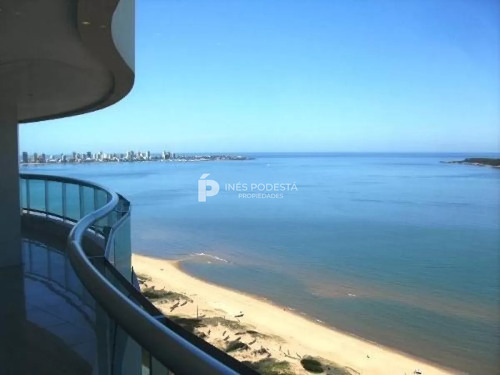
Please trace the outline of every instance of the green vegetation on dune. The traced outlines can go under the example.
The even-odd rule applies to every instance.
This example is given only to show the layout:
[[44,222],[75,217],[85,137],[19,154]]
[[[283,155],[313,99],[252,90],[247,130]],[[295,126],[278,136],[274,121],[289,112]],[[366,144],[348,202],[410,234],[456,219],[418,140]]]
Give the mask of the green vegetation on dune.
[[140,283],[142,284],[148,281],[151,281],[152,279],[149,275],[138,273],[136,273],[136,276],[139,282]]
[[235,330],[240,330],[245,329],[245,326],[240,323],[236,321],[226,319],[223,317],[212,316],[214,317],[205,317],[203,318],[203,322],[208,325],[212,325],[216,326],[219,325]]
[[254,330],[247,330],[246,333],[251,335],[252,337],[257,338],[265,338],[270,337],[267,335]]
[[310,356],[305,356],[300,362],[303,368],[307,371],[311,373],[323,373],[327,375],[348,375],[359,374],[358,372],[352,369],[338,365],[336,363],[326,360],[322,358],[318,358]]
[[246,344],[240,341],[235,340],[230,342],[226,345],[225,351],[228,353],[238,350],[248,350],[249,348],[250,347]]
[[153,286],[154,287],[146,287],[141,290],[142,294],[147,298],[153,301],[164,300],[168,301],[181,300],[192,302],[190,298],[180,293],[169,291],[157,289]]
[[[222,350],[232,355],[242,352],[251,350],[250,354],[256,357],[254,361],[248,361],[242,362],[264,375],[291,375],[295,373],[290,362],[272,358],[272,353],[261,345],[259,350],[250,347],[259,339],[271,338],[277,340],[281,338],[263,334],[237,321],[220,316],[209,316],[201,315],[196,318],[190,318],[179,315],[168,314],[168,318],[186,330],[203,339],[209,339],[210,331],[207,327],[214,327],[221,326],[226,327],[228,331],[233,333],[230,336],[237,339],[229,341],[229,335],[218,341],[217,347]],[[144,274],[136,274],[144,296],[156,304],[173,303],[173,307],[169,305],[171,313],[177,307],[193,301],[192,299],[183,294],[162,289],[157,289],[153,286],[148,286],[148,282],[152,281],[151,276]],[[335,363],[319,357],[305,356],[299,362],[307,372],[328,375],[358,375],[359,373],[349,368],[340,366]],[[199,330],[205,326],[206,330]]]
[[306,357],[308,358],[303,358],[300,362],[303,368],[307,371],[313,373],[323,373],[324,369],[320,361],[317,360],[311,357]]
[[185,329],[185,330],[196,334],[195,330],[200,327],[204,327],[205,325],[202,320],[202,319],[191,318],[187,318],[176,316],[169,316],[169,319],[176,323]]
[[285,361],[278,361],[274,359],[270,358],[266,358],[259,361],[253,362],[248,361],[242,362],[258,372],[263,375],[292,375],[295,373],[291,369],[291,367],[289,363]]

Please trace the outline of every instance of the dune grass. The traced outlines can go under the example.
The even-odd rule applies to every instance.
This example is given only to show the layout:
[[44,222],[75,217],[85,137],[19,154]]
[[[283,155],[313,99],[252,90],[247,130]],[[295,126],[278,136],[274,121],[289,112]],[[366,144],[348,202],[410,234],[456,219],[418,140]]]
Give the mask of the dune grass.
[[144,283],[152,280],[152,278],[148,275],[140,273],[136,273],[136,276],[139,282],[139,283],[143,284]]
[[245,330],[245,326],[238,322],[233,320],[226,319],[223,317],[211,316],[213,317],[207,317],[203,318],[203,322],[208,325],[212,325],[216,326],[219,325],[235,330]]
[[290,364],[286,361],[279,361],[275,359],[270,358],[266,358],[259,361],[253,362],[248,361],[242,362],[258,372],[263,375],[293,375],[294,373],[291,368]]
[[178,316],[169,316],[169,319],[176,323],[182,327],[186,330],[192,333],[196,334],[196,329],[202,327],[206,326],[205,325],[202,320],[202,319],[191,318],[187,318]]
[[311,373],[323,373],[327,375],[350,375],[359,374],[358,372],[353,370],[346,367],[341,366],[331,361],[320,358],[309,356],[305,356],[300,362],[303,368],[307,371]]
[[324,371],[323,365],[322,365],[320,361],[314,358],[310,357],[306,357],[306,358],[301,359],[300,363],[305,370],[312,373],[323,373]]
[[142,289],[141,291],[144,296],[150,300],[156,302],[161,300],[166,301],[172,301],[181,300],[185,301],[192,302],[192,299],[180,293],[175,292],[171,291],[156,289],[154,287],[147,287]]
[[237,340],[233,341],[232,341],[227,344],[225,350],[228,353],[233,352],[239,350],[248,350],[249,348],[250,347],[246,344],[240,341],[235,341]]

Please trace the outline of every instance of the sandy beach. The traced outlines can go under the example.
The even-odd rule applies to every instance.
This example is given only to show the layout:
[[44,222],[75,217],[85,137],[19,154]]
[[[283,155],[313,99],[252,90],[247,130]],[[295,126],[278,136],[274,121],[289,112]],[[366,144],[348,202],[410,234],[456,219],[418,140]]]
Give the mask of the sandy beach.
[[139,275],[143,292],[168,316],[175,320],[192,322],[197,316],[202,323],[192,328],[194,332],[215,346],[227,351],[239,360],[259,363],[261,372],[265,373],[267,368],[274,368],[274,373],[293,374],[308,374],[301,364],[301,359],[310,358],[319,361],[327,374],[411,375],[418,369],[425,375],[458,373],[431,364],[425,361],[335,330],[313,321],[288,309],[265,300],[206,282],[189,275],[180,269],[178,261],[164,260],[137,255],[133,255],[132,261],[135,272]]

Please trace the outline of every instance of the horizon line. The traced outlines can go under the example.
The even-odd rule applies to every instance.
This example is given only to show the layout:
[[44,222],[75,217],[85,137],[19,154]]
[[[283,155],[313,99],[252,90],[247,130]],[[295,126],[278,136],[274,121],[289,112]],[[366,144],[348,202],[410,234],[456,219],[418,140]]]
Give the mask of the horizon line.
[[[253,154],[257,153],[274,154],[344,154],[348,153],[355,154],[371,153],[386,154],[458,154],[469,153],[478,154],[482,153],[495,154],[500,154],[500,150],[476,151],[396,151],[170,151],[165,149],[157,151],[151,151],[151,149],[143,148],[145,149],[135,148],[137,149],[127,148],[129,149],[118,151],[107,151],[103,150],[95,151],[88,150],[83,153],[89,152],[96,153],[100,152],[109,153],[125,153],[130,151],[158,153],[167,152],[174,154],[191,154],[195,153],[204,154]],[[55,152],[43,152],[41,153],[63,154],[70,154],[74,152],[81,153],[84,151],[59,151]],[[25,152],[32,153],[40,153],[39,151],[23,151],[18,154],[21,155]]]

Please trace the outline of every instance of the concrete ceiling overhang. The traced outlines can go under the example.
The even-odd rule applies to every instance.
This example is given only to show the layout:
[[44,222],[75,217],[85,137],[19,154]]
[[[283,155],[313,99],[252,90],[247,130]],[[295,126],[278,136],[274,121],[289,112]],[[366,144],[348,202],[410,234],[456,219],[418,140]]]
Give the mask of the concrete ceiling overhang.
[[[134,72],[125,61],[116,46],[113,37],[112,22],[119,0],[0,0],[0,101],[16,105],[18,122],[31,122],[70,116],[100,109],[113,104],[122,98],[131,90],[134,80]],[[133,18],[130,26],[133,32]]]

